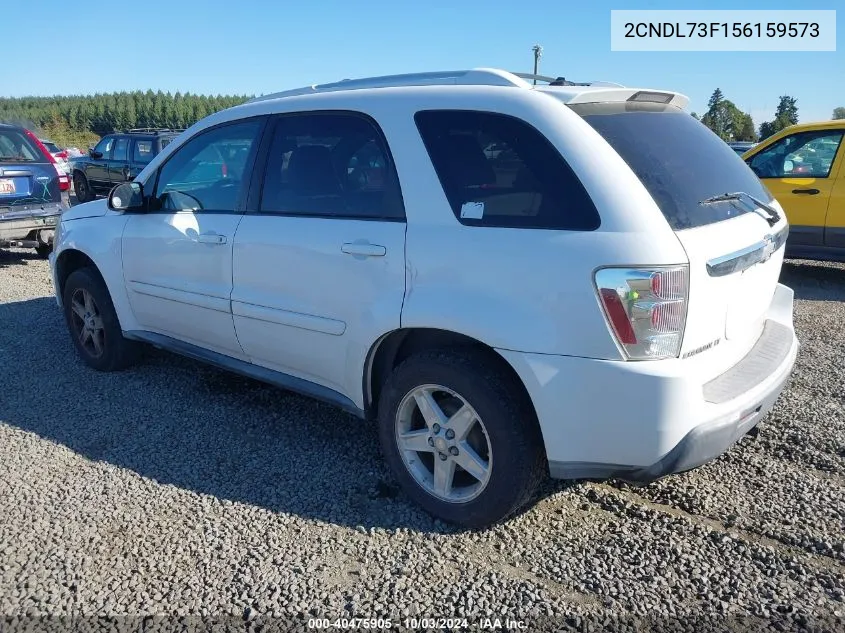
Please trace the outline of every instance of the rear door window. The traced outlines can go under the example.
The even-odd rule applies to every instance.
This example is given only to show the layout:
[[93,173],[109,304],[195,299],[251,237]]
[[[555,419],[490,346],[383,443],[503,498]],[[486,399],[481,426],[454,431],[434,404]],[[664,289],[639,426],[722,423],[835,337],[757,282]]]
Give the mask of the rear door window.
[[746,193],[765,203],[772,202],[772,196],[734,150],[701,123],[677,107],[655,104],[626,102],[620,103],[581,104],[570,106],[606,140],[626,162],[649,192],[673,230],[693,228],[724,220],[749,212],[749,207],[735,201],[701,204],[704,200],[727,193]]
[[126,162],[128,159],[128,151],[129,139],[125,137],[120,137],[115,140],[113,149],[112,160]]
[[414,116],[417,126],[447,198],[457,219],[464,225],[474,226],[572,230],[595,230],[600,224],[599,215],[591,199],[576,175],[555,148],[539,131],[520,119],[490,112],[447,110],[420,111]]
[[357,113],[328,112],[279,116],[269,150],[259,210],[266,213],[333,218],[382,220],[402,220],[405,216],[398,180],[387,146],[375,121]]

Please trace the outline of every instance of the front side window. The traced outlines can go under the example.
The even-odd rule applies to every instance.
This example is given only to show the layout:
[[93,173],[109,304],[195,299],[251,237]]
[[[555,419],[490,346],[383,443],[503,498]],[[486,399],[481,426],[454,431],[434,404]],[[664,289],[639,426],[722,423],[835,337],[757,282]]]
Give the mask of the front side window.
[[128,159],[128,150],[129,140],[125,137],[120,137],[115,140],[112,157],[112,160],[126,162]]
[[843,131],[839,130],[817,131],[798,133],[781,139],[754,156],[749,163],[753,171],[761,178],[828,178],[835,157],[843,137]]
[[110,158],[112,147],[114,143],[114,137],[105,137],[95,146],[94,151],[101,154],[100,158],[105,159]]
[[599,215],[590,197],[577,177],[552,144],[537,130],[525,122],[513,117],[488,112],[443,110],[417,112],[415,121],[439,179],[455,215],[461,223],[474,226],[576,230],[595,230],[600,224]]
[[160,169],[153,199],[154,209],[179,210],[191,210],[236,211],[250,176],[247,167],[251,163],[262,121],[253,119],[218,127],[198,135],[179,148]]
[[309,216],[363,219],[404,219],[404,212],[397,177],[385,144],[373,121],[357,114],[335,113],[285,115],[277,120],[267,162],[260,206],[262,212]]

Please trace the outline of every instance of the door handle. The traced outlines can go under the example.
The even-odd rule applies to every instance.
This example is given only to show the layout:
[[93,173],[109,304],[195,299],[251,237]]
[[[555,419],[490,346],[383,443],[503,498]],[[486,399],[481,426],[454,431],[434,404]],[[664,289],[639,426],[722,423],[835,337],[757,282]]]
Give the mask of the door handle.
[[198,235],[197,241],[200,243],[209,244],[221,245],[227,243],[227,237],[224,235],[215,234],[211,233],[204,233]]
[[813,188],[808,189],[793,189],[792,192],[794,194],[801,194],[816,195],[820,193],[820,190]]
[[342,252],[348,254],[355,256],[372,257],[380,257],[386,255],[386,247],[375,244],[354,242],[356,243],[344,243],[341,248]]

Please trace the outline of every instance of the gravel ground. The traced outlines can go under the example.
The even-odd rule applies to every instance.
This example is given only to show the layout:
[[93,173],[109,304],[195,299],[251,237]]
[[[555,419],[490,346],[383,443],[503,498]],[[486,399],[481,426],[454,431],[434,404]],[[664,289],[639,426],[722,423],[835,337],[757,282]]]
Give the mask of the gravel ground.
[[51,292],[48,265],[25,251],[0,251],[0,350],[4,387],[0,395],[0,629],[69,630],[69,621],[34,620],[35,616],[61,616],[122,630],[153,630],[176,620],[141,620],[138,616],[183,616],[182,625],[214,622],[224,629],[306,629],[308,617],[383,617],[403,625],[405,617],[464,617],[473,631],[488,617],[522,619],[530,630],[581,629],[604,618],[604,630],[647,624],[654,630],[696,630],[720,622],[755,630],[773,624],[789,631],[831,617],[827,630],[845,630],[845,372],[845,265],[787,262],[782,279],[797,291],[796,320],[802,345],[794,377],[755,439],[748,437],[719,460],[695,471],[640,488],[618,483],[549,483],[531,509],[505,525],[484,532],[461,532],[431,519],[396,491],[381,461],[375,428],[327,406],[151,349],[138,368],[109,376],[86,369],[76,358]]

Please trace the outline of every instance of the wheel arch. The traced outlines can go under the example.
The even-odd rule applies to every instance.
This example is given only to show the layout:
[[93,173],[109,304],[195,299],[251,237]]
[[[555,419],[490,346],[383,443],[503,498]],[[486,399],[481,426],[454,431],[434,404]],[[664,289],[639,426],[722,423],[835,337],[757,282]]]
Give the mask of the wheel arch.
[[378,414],[378,403],[381,390],[392,370],[413,354],[434,349],[450,349],[463,348],[480,353],[502,370],[511,380],[536,418],[537,414],[525,384],[513,366],[492,347],[481,341],[470,336],[453,331],[435,328],[400,328],[385,334],[372,345],[367,356],[363,374],[364,409],[367,419],[376,419]]
[[90,268],[105,282],[103,276],[96,263],[91,257],[82,251],[74,248],[69,248],[61,251],[56,257],[55,267],[56,289],[58,296],[63,298],[65,284],[68,278],[73,272],[82,268]]

